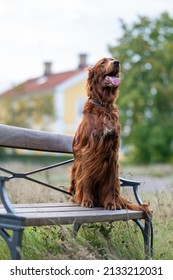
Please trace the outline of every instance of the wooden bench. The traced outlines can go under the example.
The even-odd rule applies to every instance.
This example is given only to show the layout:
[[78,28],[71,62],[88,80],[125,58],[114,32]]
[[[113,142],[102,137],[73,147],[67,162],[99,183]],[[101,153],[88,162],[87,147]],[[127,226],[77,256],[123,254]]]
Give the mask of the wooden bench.
[[[89,223],[115,221],[124,221],[133,220],[139,227],[142,233],[144,241],[144,245],[145,259],[151,259],[153,251],[153,234],[152,219],[143,212],[142,211],[120,210],[104,210],[101,208],[85,208],[71,202],[55,203],[18,204],[12,205],[8,197],[6,190],[6,182],[15,178],[22,178],[37,183],[39,182],[29,176],[37,172],[49,169],[64,164],[68,163],[74,159],[72,159],[43,168],[25,173],[16,173],[10,170],[5,169],[0,162],[0,184],[0,198],[2,203],[0,205],[0,233],[8,245],[12,259],[21,259],[22,235],[24,229],[29,226],[58,225],[73,224],[73,229],[76,234],[82,224]],[[31,150],[53,152],[72,154],[72,146],[73,136],[61,135],[53,133],[22,128],[15,127],[4,125],[0,125],[0,146],[3,147]],[[138,194],[138,188],[140,182],[128,180],[120,178],[121,186],[132,187],[136,199],[139,204],[142,202]],[[66,191],[57,187],[39,181],[40,184],[58,191],[66,192]],[[8,230],[12,230],[12,236],[8,234]],[[4,172],[6,173],[4,177]]]

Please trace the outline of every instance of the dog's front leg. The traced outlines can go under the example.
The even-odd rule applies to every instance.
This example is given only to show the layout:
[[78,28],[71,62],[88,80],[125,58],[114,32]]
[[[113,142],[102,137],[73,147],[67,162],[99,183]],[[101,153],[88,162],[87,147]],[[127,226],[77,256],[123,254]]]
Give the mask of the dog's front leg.
[[114,210],[116,209],[115,196],[115,188],[114,184],[112,184],[109,180],[106,182],[101,187],[100,185],[99,192],[99,205],[103,207],[104,207],[105,210]]
[[81,205],[85,207],[86,207],[90,208],[94,206],[92,194],[92,188],[91,181],[90,183],[88,179],[86,182],[83,182],[83,196]]
[[107,174],[105,182],[100,186],[99,191],[99,198],[100,202],[99,204],[105,208],[103,209],[110,210],[120,209],[122,207],[117,203],[116,202],[117,195],[118,197],[120,187],[119,178],[117,178],[118,171],[116,168],[112,168],[111,170],[110,168]]
[[108,192],[105,194],[105,198],[103,202],[101,200],[101,206],[103,206],[105,210],[114,210],[116,209],[115,196],[114,191],[112,192]]

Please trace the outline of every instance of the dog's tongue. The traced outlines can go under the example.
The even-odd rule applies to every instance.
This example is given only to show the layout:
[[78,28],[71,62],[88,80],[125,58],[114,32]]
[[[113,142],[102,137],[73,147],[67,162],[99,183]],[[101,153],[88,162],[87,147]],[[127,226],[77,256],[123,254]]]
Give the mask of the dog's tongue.
[[120,84],[120,78],[119,78],[112,76],[106,76],[106,80],[110,82],[115,86],[119,86]]

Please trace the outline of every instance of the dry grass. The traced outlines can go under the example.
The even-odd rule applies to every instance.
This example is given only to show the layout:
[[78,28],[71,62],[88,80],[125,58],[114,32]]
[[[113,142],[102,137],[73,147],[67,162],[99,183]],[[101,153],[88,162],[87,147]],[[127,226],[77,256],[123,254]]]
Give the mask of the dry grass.
[[[63,201],[68,198],[61,193],[53,190],[49,188],[24,179],[11,179],[7,184],[7,188],[10,198],[13,203],[36,203],[43,202],[41,203],[48,202],[59,202]],[[32,178],[43,181],[56,187],[63,186],[64,189],[67,189],[69,187],[70,173],[70,164],[65,166],[60,166],[60,167],[38,173],[31,176]],[[7,163],[2,166],[14,172],[27,172],[42,167],[42,165],[37,163],[38,164],[27,163],[29,164],[24,164],[17,162]]]

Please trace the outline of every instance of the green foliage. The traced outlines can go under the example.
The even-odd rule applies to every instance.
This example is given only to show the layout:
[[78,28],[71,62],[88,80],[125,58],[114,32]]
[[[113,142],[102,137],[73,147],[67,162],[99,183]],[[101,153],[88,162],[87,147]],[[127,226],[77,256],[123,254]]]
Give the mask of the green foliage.
[[122,127],[122,143],[127,153],[133,156],[133,160],[140,162],[164,162],[171,161],[173,157],[173,90],[172,86],[173,74],[173,67],[172,63],[173,51],[173,19],[166,13],[162,13],[160,17],[154,20],[147,17],[139,17],[138,21],[131,26],[127,25],[125,22],[121,21],[121,27],[123,34],[119,41],[117,46],[108,48],[112,55],[120,60],[122,68],[122,83],[120,89],[119,105],[120,115],[120,120]]
[[82,227],[81,233],[85,240],[88,240],[88,248],[98,252],[97,259],[144,259],[143,241],[141,233],[139,229],[132,221],[126,222],[119,221],[121,222],[113,222],[101,223],[90,224]]
[[[0,111],[0,118],[2,123],[11,125],[24,127],[29,128],[35,128],[35,126],[44,129],[48,130],[47,129],[51,124],[54,120],[55,116],[53,110],[53,101],[54,103],[53,97],[53,93],[49,92],[44,92],[46,93],[38,93],[31,97],[27,95],[26,96],[13,98],[13,101],[11,101],[11,98],[6,98],[4,97],[1,102]],[[3,111],[3,108],[5,108],[5,111]]]
[[0,148],[0,158],[4,156],[5,154],[5,149],[1,147]]

